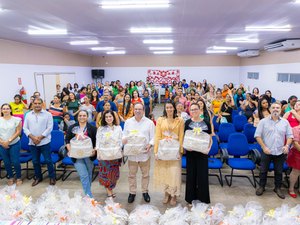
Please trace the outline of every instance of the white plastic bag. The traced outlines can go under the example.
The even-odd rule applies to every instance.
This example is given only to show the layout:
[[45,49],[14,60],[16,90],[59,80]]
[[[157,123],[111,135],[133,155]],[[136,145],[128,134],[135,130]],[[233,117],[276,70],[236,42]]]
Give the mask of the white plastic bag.
[[164,214],[160,217],[159,221],[159,225],[178,225],[176,224],[184,225],[188,225],[188,221],[189,217],[188,209],[185,207],[183,208],[180,203],[179,205],[173,208],[167,209]]
[[158,151],[157,155],[159,160],[178,160],[180,159],[179,155],[180,149],[180,144],[178,140],[178,136],[172,132],[166,131],[164,134],[165,138],[159,141]]
[[139,205],[130,213],[128,223],[129,221],[129,225],[139,225],[141,224],[146,225],[157,225],[158,223],[158,221],[161,215],[157,207],[151,205],[145,204],[143,205]]
[[124,155],[127,156],[131,156],[140,154],[146,152],[146,144],[147,146],[146,140],[147,142],[146,137],[142,136],[138,130],[129,130],[125,136],[126,140],[127,138],[127,142],[124,146]]
[[[123,157],[122,152],[121,145],[122,147],[122,139],[121,133],[119,135],[117,127],[114,127],[116,131],[112,131],[110,128],[106,127],[100,127],[97,132],[97,140],[98,144],[97,155],[98,160],[112,160],[119,159]],[[121,129],[120,130],[119,132],[121,132]]]
[[89,157],[92,155],[93,150],[93,146],[91,138],[90,138],[84,134],[85,132],[85,130],[82,131],[78,128],[80,127],[74,127],[73,131],[71,132],[75,134],[75,137],[70,140],[70,146],[71,148],[69,154],[70,157],[78,159]]
[[186,130],[183,143],[183,148],[187,150],[190,150],[200,152],[204,154],[208,154],[210,149],[209,150],[210,139],[211,139],[210,135],[202,131],[200,127],[199,128],[195,128],[192,130]]

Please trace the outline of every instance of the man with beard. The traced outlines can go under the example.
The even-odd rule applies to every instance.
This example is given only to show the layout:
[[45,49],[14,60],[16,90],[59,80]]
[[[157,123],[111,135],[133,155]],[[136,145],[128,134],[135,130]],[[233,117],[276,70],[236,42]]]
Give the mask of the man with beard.
[[275,102],[270,106],[271,115],[261,120],[258,125],[254,136],[261,147],[263,151],[262,154],[261,159],[259,187],[256,191],[256,195],[258,196],[262,195],[265,190],[265,186],[267,181],[267,176],[269,168],[270,162],[273,161],[274,165],[275,183],[275,187],[274,191],[280,199],[284,199],[285,196],[281,189],[282,178],[283,166],[286,156],[289,151],[289,147],[291,143],[293,138],[293,134],[289,122],[285,119],[280,117],[281,107],[279,103]]
[[110,100],[111,96],[110,92],[107,90],[105,90],[103,96],[103,100],[98,102],[97,107],[96,105],[96,110],[99,114],[99,112],[103,112],[104,110],[104,108],[103,107],[106,102],[109,102],[111,106],[111,110],[116,112],[118,111],[117,108],[116,104],[112,101]]

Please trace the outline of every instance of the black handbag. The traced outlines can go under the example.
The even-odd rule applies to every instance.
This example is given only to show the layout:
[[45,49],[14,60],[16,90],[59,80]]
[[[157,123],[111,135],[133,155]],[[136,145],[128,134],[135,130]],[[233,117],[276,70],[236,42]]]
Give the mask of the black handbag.
[[66,149],[66,145],[62,145],[64,146],[61,146],[58,152],[59,157],[61,158],[65,158],[67,156],[68,152],[67,147]]

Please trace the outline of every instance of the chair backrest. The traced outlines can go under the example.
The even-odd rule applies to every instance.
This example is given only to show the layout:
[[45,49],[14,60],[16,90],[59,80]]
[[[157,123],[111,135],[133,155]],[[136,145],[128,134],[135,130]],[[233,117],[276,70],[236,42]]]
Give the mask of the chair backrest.
[[220,123],[219,129],[218,136],[221,143],[228,142],[228,139],[229,135],[236,132],[235,129],[234,125],[231,123],[222,123],[221,125]]
[[212,145],[210,150],[208,154],[210,156],[214,156],[218,154],[219,152],[219,146],[218,141],[216,136],[212,136]]
[[232,115],[231,113],[232,121],[233,121],[235,116],[238,115],[239,115],[239,111],[237,110],[232,110]]
[[59,130],[59,125],[57,121],[53,121],[53,130]]
[[20,142],[21,142],[21,150],[24,150],[29,151],[29,139],[22,130]]
[[89,123],[93,126],[96,126],[96,121],[92,121]]
[[58,130],[53,130],[51,133],[51,140],[50,145],[52,153],[53,152],[58,152],[60,148],[60,147],[64,145],[64,133],[62,131]]
[[253,126],[253,124],[248,123],[244,125],[244,129],[243,132],[247,138],[249,144],[250,143],[255,143],[256,141],[256,140],[254,136],[256,129],[257,128]]
[[242,133],[232,133],[234,134],[230,134],[228,141],[227,149],[229,155],[238,156],[244,156],[248,154],[249,152],[248,142],[246,136]]
[[214,130],[216,133],[219,129],[219,123],[217,122],[217,118],[219,117],[215,116],[214,116],[212,120],[214,128]]
[[246,116],[244,115],[236,115],[235,117],[234,115],[233,122],[233,123],[237,132],[239,132],[243,131],[244,126],[248,121]]

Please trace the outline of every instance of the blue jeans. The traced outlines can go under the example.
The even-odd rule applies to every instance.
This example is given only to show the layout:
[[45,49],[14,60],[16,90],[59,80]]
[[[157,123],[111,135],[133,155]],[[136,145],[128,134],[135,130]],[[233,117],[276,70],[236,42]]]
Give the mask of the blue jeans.
[[21,172],[20,157],[20,153],[21,145],[19,140],[18,142],[12,145],[10,145],[8,149],[4,149],[1,145],[0,148],[0,154],[3,159],[6,171],[9,179],[14,177],[12,168],[12,164],[14,167],[14,171],[15,169],[17,179],[21,179]]
[[79,175],[84,192],[85,195],[87,195],[92,198],[93,196],[91,192],[92,175],[93,167],[94,166],[92,161],[91,161],[89,157],[81,159],[77,159],[74,165]]
[[32,157],[32,161],[34,169],[35,177],[35,179],[40,180],[41,180],[43,179],[41,169],[40,158],[42,153],[47,165],[48,172],[49,178],[53,179],[55,178],[55,174],[52,160],[51,156],[51,152],[50,143],[49,143],[41,146],[39,146],[29,145],[29,150],[31,151]]

